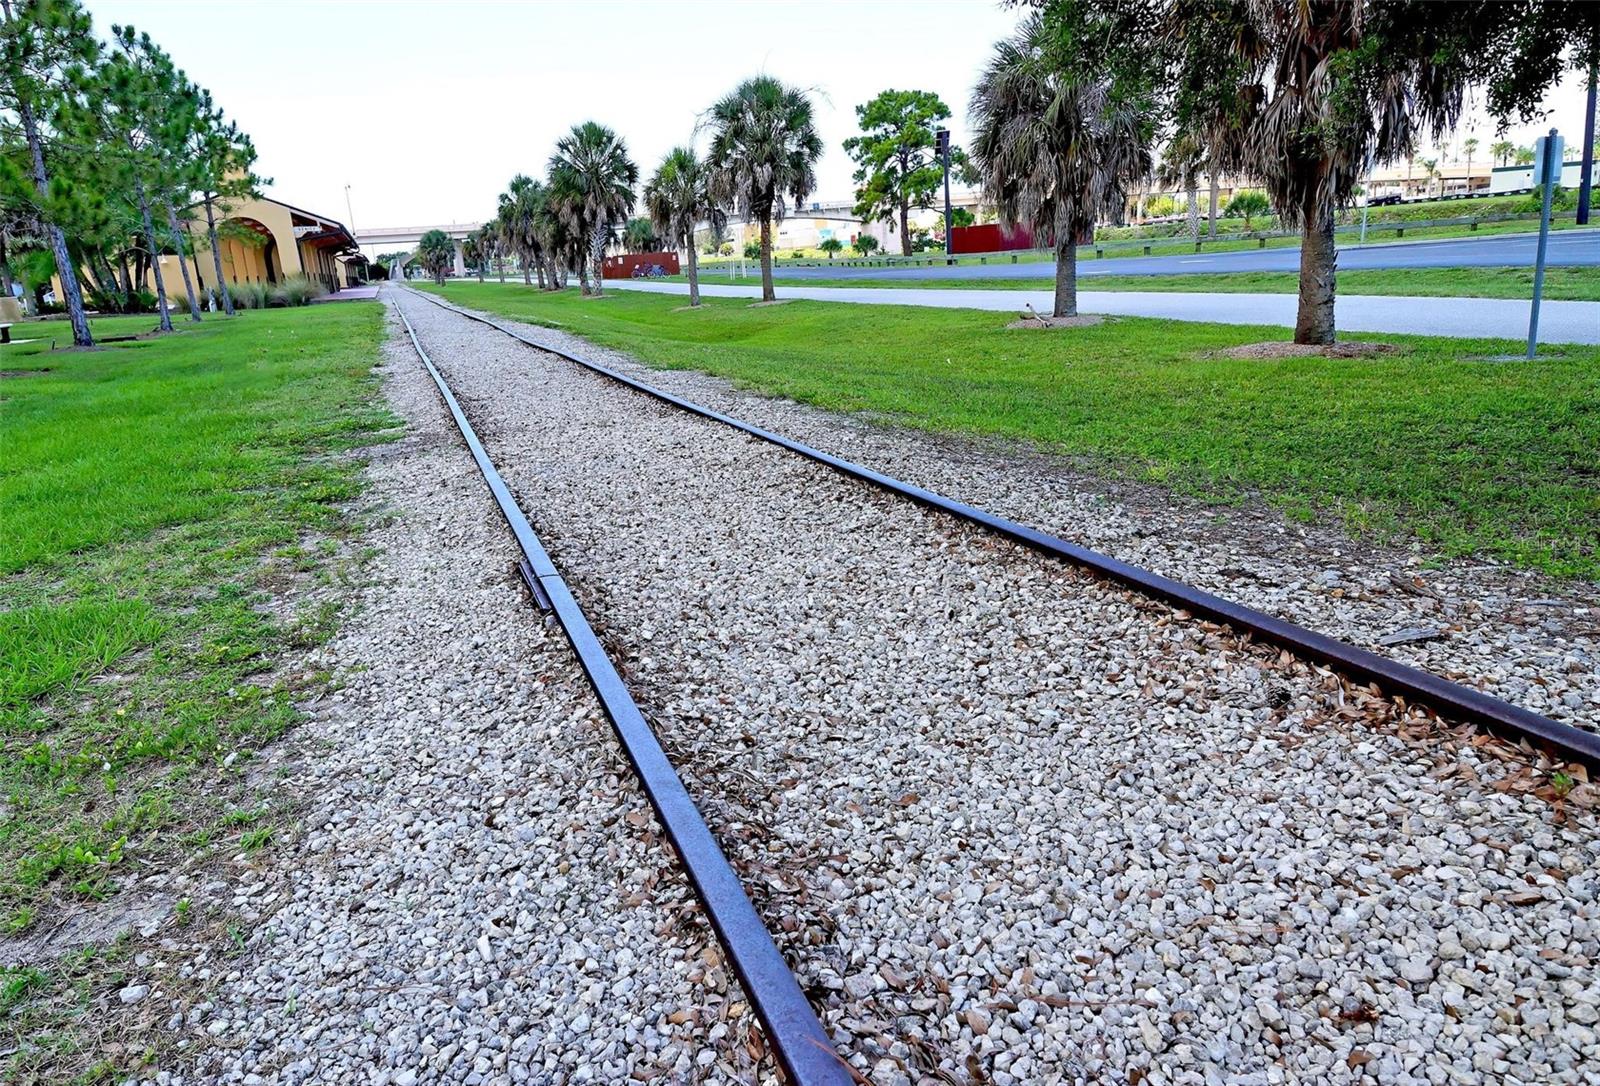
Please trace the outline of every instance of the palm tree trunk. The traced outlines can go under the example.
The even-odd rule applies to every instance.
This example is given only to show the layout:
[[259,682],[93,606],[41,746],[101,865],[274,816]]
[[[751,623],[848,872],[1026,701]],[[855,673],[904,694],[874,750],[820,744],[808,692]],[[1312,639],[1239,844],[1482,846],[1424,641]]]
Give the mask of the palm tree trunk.
[[530,264],[532,261],[532,255],[526,250],[519,250],[519,261],[525,286],[532,286],[532,274],[530,268]]
[[588,279],[588,261],[586,257],[580,257],[577,262],[577,271],[580,281],[580,291],[582,296],[586,297],[590,295],[591,291]]
[[1208,238],[1214,239],[1216,235],[1216,225],[1218,214],[1219,192],[1219,182],[1213,171],[1209,177],[1210,184],[1209,191],[1209,216],[1207,234]]
[[1071,317],[1077,315],[1076,255],[1076,242],[1064,211],[1057,214],[1054,244],[1056,260],[1055,289],[1052,316],[1057,317]]
[[213,256],[215,274],[226,315],[231,317],[235,315],[235,311],[229,288],[224,276],[213,210],[214,196],[208,192],[204,199],[208,229],[208,240]]
[[762,214],[760,232],[760,258],[762,278],[762,300],[766,302],[776,301],[772,275],[772,251],[771,214],[769,210]]
[[591,245],[591,251],[594,278],[593,291],[595,297],[603,297],[603,270],[606,235],[606,222],[602,219],[594,228]]
[[1185,179],[1186,211],[1189,229],[1192,241],[1199,242],[1199,215],[1197,182],[1193,174],[1188,174]]
[[534,269],[537,280],[537,286],[540,291],[546,290],[546,261],[541,258],[534,261]]
[[700,306],[700,298],[698,282],[698,268],[696,248],[691,234],[687,248],[688,273],[690,306],[695,307]]
[[506,276],[505,261],[505,254],[502,252],[498,252],[496,257],[497,261],[499,283],[504,284]]
[[136,179],[136,196],[154,277],[159,313],[159,329],[164,332],[174,331],[164,289],[164,280],[159,261],[159,253],[154,233],[150,204],[142,182]]
[[191,322],[198,322],[202,320],[196,293],[190,276],[187,262],[183,260],[183,237],[175,210],[169,199],[166,204],[168,227],[179,256],[178,262],[182,275]]
[[1333,216],[1330,210],[1316,206],[1313,198],[1308,198],[1303,213],[1303,218],[1298,307],[1294,342],[1300,344],[1329,345],[1335,342],[1336,251]]

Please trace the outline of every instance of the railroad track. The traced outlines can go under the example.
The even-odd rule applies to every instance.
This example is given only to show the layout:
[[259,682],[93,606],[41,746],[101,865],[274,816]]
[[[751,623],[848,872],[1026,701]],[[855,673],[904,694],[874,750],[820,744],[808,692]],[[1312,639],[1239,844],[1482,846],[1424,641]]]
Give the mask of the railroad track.
[[719,942],[761,1022],[777,1060],[794,1086],[843,1086],[860,1080],[837,1053],[722,851],[539,538],[518,505],[446,381],[421,344],[405,313],[396,306],[411,342],[442,397],[522,553],[520,572],[540,608],[553,616],[566,635],[650,803],[676,851]]
[[489,327],[529,347],[552,354],[659,401],[775,445],[855,479],[972,523],[1038,552],[1064,560],[1148,596],[1286,650],[1310,662],[1324,665],[1358,684],[1371,684],[1397,700],[1425,706],[1446,721],[1478,727],[1526,749],[1542,752],[1553,761],[1579,763],[1592,770],[1600,769],[1600,735],[1556,721],[1482,692],[1224,598],[833,455],[652,386],[480,314],[465,310],[427,293],[411,290],[411,294],[454,314]]

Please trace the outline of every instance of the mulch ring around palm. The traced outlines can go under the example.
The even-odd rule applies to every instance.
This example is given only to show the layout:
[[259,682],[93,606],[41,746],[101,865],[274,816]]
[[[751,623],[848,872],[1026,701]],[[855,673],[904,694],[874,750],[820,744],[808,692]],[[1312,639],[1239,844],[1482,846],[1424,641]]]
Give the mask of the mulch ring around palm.
[[1393,344],[1363,341],[1340,341],[1330,345],[1301,344],[1284,341],[1269,341],[1242,345],[1215,352],[1216,357],[1239,359],[1277,359],[1301,357],[1320,357],[1342,359],[1371,357],[1398,352],[1400,348]]

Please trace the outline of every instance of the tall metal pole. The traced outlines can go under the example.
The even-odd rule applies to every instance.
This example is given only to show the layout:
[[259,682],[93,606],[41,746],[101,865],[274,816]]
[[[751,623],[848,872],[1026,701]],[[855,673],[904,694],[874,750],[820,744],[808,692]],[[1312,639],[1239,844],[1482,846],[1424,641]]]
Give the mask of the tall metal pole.
[[[1600,74],[1600,57],[1591,60],[1588,77],[1588,86],[1584,122],[1584,136],[1581,171],[1576,216],[1576,225],[1587,225],[1590,219],[1597,97],[1597,78]],[[1600,41],[1594,46],[1600,54]]]
[[945,247],[947,258],[952,255],[953,235],[953,218],[950,191],[950,130],[940,129],[936,136],[942,160],[943,170],[945,235]]
[[1542,187],[1542,205],[1539,236],[1537,245],[1535,271],[1526,356],[1531,360],[1536,355],[1538,326],[1545,267],[1553,190],[1561,172],[1562,147],[1556,129],[1552,127],[1547,137],[1540,139],[1540,183]]

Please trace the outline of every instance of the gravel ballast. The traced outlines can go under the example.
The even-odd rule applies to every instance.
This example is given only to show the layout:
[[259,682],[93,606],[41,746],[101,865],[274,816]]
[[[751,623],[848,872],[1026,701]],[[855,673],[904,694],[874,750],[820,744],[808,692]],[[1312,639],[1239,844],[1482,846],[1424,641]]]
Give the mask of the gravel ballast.
[[[307,799],[304,832],[248,859],[232,900],[196,902],[197,913],[217,905],[235,917],[238,953],[169,939],[162,961],[145,963],[119,997],[170,1002],[170,1065],[151,1078],[158,1083],[481,1084],[629,1081],[748,1083],[756,1075],[750,1012],[558,627],[541,619],[516,580],[514,544],[427,376],[392,314],[384,383],[392,407],[409,425],[403,442],[378,449],[368,471],[372,496],[388,513],[368,541],[380,549],[354,615],[304,666],[332,671],[338,684],[292,735],[281,792]],[[203,994],[169,1001],[162,987]]]
[[[667,408],[393,289],[598,628],[730,856],[749,873],[756,902],[841,1045],[873,1083],[1584,1082],[1600,1064],[1594,960],[1600,954],[1599,857],[1592,787],[1581,784],[1562,801],[1523,765],[1462,745],[1325,674],[734,432]],[[927,484],[939,478],[901,470],[832,433],[830,441],[773,417],[798,408],[734,413]],[[1075,505],[1061,479],[1029,506],[1053,530]],[[973,491],[1006,473],[1004,463],[968,472],[956,495],[1007,513],[1017,509]],[[650,373],[648,380],[726,409],[687,375]],[[1439,641],[1405,642],[1393,651],[1426,666]],[[1265,545],[1253,560],[1282,578],[1285,561]],[[1113,519],[1100,509],[1076,538]],[[1369,612],[1353,592],[1352,623]],[[1302,584],[1279,600],[1312,599]]]
[[[1437,562],[1420,547],[1385,547],[1354,540],[1337,526],[1301,524],[1257,503],[1220,506],[1184,499],[1158,487],[1111,479],[1102,471],[1080,469],[1067,457],[1030,453],[1013,442],[985,442],[897,427],[735,389],[725,380],[689,370],[659,370],[559,329],[524,325],[526,333],[658,387],[819,448],[1183,582],[1467,685],[1565,723],[1600,731],[1600,583],[1561,581],[1485,559]],[[1431,635],[1394,642],[1397,635],[1425,630]]]

